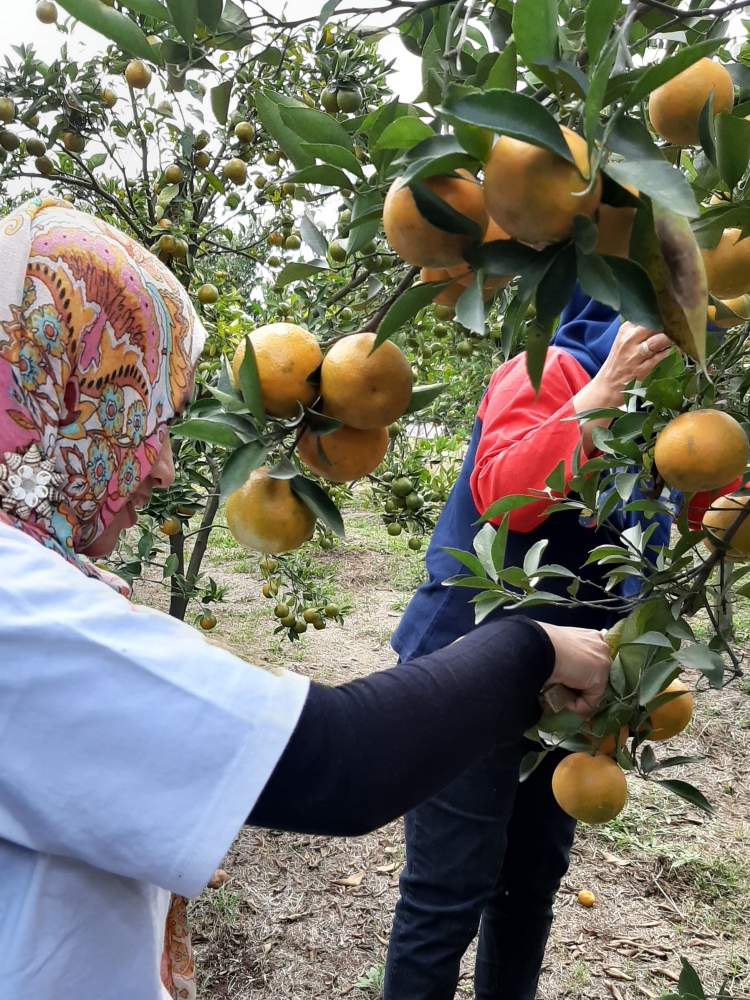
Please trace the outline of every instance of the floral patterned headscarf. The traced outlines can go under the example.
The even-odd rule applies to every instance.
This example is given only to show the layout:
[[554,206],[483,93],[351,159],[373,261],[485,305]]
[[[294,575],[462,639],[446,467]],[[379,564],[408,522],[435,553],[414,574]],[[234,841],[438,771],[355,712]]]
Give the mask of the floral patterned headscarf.
[[0,222],[0,517],[60,553],[90,575],[105,575],[77,554],[101,534],[152,467],[167,433],[167,424],[182,399],[206,336],[186,293],[173,274],[146,249],[111,226],[57,199],[35,198]]
[[[153,466],[167,433],[167,425],[184,397],[206,335],[181,284],[148,250],[107,224],[52,198],[35,198],[0,222],[0,519],[55,550],[88,575],[98,577],[127,594],[126,584],[78,554],[101,534]],[[195,997],[194,967],[184,898],[173,895],[167,920],[161,976],[172,997],[189,1000]]]

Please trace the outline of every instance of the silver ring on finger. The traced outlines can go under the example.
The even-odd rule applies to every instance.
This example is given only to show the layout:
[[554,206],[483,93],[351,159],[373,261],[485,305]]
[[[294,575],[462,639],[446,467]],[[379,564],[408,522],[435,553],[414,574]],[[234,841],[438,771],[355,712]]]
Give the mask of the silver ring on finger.
[[639,346],[639,352],[643,355],[644,359],[651,359],[654,355],[649,346],[648,341],[643,341]]

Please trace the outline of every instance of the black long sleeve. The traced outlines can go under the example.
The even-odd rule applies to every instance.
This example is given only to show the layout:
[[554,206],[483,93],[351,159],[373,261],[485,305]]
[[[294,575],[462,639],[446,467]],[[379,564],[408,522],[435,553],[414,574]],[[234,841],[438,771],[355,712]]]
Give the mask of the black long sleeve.
[[251,825],[317,834],[353,836],[369,832],[399,816],[437,792],[498,743],[516,741],[539,717],[538,693],[554,668],[554,647],[545,632],[528,618],[514,617],[480,627],[455,644],[386,671],[333,688],[313,684],[292,737],[248,819]]

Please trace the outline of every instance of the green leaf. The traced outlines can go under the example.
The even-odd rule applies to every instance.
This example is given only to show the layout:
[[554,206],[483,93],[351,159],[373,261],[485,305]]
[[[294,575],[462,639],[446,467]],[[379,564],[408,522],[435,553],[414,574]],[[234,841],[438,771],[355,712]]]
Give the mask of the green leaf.
[[210,92],[210,98],[212,110],[218,122],[223,125],[227,123],[229,105],[233,84],[233,80],[227,80],[212,88]]
[[236,449],[244,443],[235,430],[225,424],[212,420],[197,418],[191,418],[176,425],[170,430],[171,436],[196,440],[229,448]]
[[310,214],[308,209],[306,209],[300,221],[300,230],[303,241],[317,254],[324,258],[327,253],[328,247],[327,241],[316,225]]
[[291,129],[303,142],[331,144],[338,145],[350,150],[353,148],[352,139],[344,127],[330,115],[317,109],[309,108],[305,105],[291,107],[281,104],[280,109],[280,117],[285,126]]
[[192,45],[198,20],[198,13],[197,0],[166,0],[167,6],[170,12],[173,23],[179,33],[188,45]]
[[660,785],[677,796],[684,799],[694,806],[703,810],[712,815],[715,811],[710,803],[702,793],[690,783],[676,779],[659,779],[655,782]]
[[481,523],[493,520],[502,515],[532,503],[539,502],[539,498],[526,495],[515,494],[504,497],[496,501],[489,506],[477,523]]
[[401,329],[404,324],[431,302],[436,294],[443,288],[450,284],[451,280],[444,282],[420,283],[415,285],[399,297],[388,310],[380,324],[373,347],[377,347]]
[[280,112],[280,107],[290,107],[303,109],[307,106],[293,99],[267,91],[255,93],[255,104],[258,117],[267,130],[296,168],[300,169],[314,164],[314,158],[302,148],[303,142],[295,132],[283,123]]
[[689,182],[683,173],[666,161],[647,160],[645,161],[628,161],[608,164],[605,168],[606,172],[621,184],[630,184],[663,206],[678,214],[693,218],[699,214],[699,209]]
[[245,339],[245,352],[238,373],[239,388],[244,401],[251,413],[261,425],[265,420],[265,413],[255,354],[252,342],[248,334]]
[[584,28],[587,51],[590,63],[595,63],[610,34],[615,21],[619,17],[623,7],[622,0],[587,0],[585,8],[585,24]]
[[385,128],[374,145],[373,150],[386,149],[409,149],[425,139],[433,137],[436,133],[426,124],[416,117],[407,116],[396,119]]
[[583,290],[593,299],[619,312],[620,308],[620,297],[618,283],[611,269],[604,258],[597,254],[586,254],[577,249],[576,254],[578,280]]
[[155,54],[145,35],[134,21],[98,0],[59,0],[60,6],[76,19],[112,41],[127,53],[151,62],[155,60]]
[[654,287],[645,270],[636,262],[629,259],[610,256],[602,257],[617,280],[621,314],[629,321],[653,330],[660,330],[664,324]]
[[[356,194],[352,209],[352,227],[356,226],[347,240],[347,253],[350,257],[369,243],[379,232],[382,218],[382,199],[379,191],[375,189],[368,192]],[[359,219],[376,209],[381,210],[372,220],[360,225],[356,225]]]
[[682,970],[679,978],[678,987],[682,995],[686,997],[696,998],[696,1000],[705,1000],[705,993],[699,978],[696,972],[684,956],[681,960],[682,964]]
[[526,365],[529,378],[537,394],[540,388],[547,351],[551,335],[551,329],[542,327],[534,321],[528,326],[526,342]]
[[363,177],[362,167],[356,157],[350,150],[338,145],[326,143],[305,143],[301,143],[301,148],[312,156],[334,166],[350,171],[358,176]]
[[750,160],[750,121],[727,114],[719,114],[714,119],[716,139],[717,168],[722,179],[731,190],[739,183],[746,171]]
[[218,27],[221,18],[223,6],[223,0],[197,0],[198,16],[203,25],[211,31],[215,31]]
[[485,314],[482,294],[483,276],[480,272],[461,295],[457,301],[455,309],[455,317],[458,323],[471,332],[483,335],[485,328]]
[[451,383],[438,383],[431,385],[413,386],[410,401],[403,415],[405,415],[417,412],[429,406]]
[[510,239],[490,241],[471,248],[465,253],[465,258],[473,270],[483,269],[487,275],[504,277],[513,276],[521,272],[526,268],[539,256],[538,252],[526,245]]
[[725,667],[724,661],[720,655],[703,643],[697,643],[676,651],[674,657],[680,664],[689,669],[698,670],[704,674],[712,688],[721,689]]
[[484,85],[485,90],[505,89],[511,91],[515,91],[517,75],[516,57],[517,53],[515,42],[510,40],[495,61]]
[[229,457],[222,470],[220,482],[220,500],[223,502],[246,482],[251,472],[260,467],[265,460],[268,448],[257,441],[251,441],[234,451]]
[[539,751],[529,751],[523,758],[520,765],[519,774],[519,782],[524,782],[533,773],[546,757],[549,752],[545,750]]
[[276,285],[283,286],[293,281],[300,280],[329,269],[327,263],[321,260],[317,261],[314,260],[309,262],[293,262],[286,265],[276,278]]
[[550,150],[570,162],[574,161],[557,121],[545,108],[529,96],[505,90],[488,90],[484,92],[453,97],[449,96],[444,109],[452,116],[462,121],[480,126]]
[[420,214],[432,225],[448,233],[466,235],[474,238],[479,241],[482,235],[479,225],[472,219],[459,212],[437,194],[426,184],[420,181],[414,181],[409,186],[417,208]]
[[594,146],[600,122],[600,113],[604,103],[605,95],[618,50],[618,42],[614,40],[607,45],[594,69],[584,108],[584,133],[588,143],[589,157]]
[[512,26],[514,39],[521,59],[539,78],[549,85],[554,83],[554,76],[548,69],[535,66],[535,61],[541,58],[558,56],[558,28],[557,24],[558,10],[557,0],[516,0],[513,9]]
[[340,538],[345,538],[345,532],[343,520],[337,507],[318,483],[303,476],[299,475],[289,481],[291,488],[319,519]]
[[681,49],[677,54],[652,65],[640,76],[632,90],[624,96],[621,110],[625,111],[641,101],[654,90],[701,59],[712,54],[723,44],[724,40],[720,37],[707,40],[698,44]]

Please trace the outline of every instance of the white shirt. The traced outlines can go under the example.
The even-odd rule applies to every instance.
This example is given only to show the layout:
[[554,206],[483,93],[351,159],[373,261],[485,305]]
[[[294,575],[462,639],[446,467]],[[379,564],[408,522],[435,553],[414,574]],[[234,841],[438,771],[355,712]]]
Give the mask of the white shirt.
[[158,973],[170,891],[191,897],[201,891],[253,807],[297,723],[308,689],[308,680],[294,674],[272,675],[206,643],[193,628],[154,610],[138,607],[19,531],[0,523],[0,998],[12,1000],[165,1000]]

